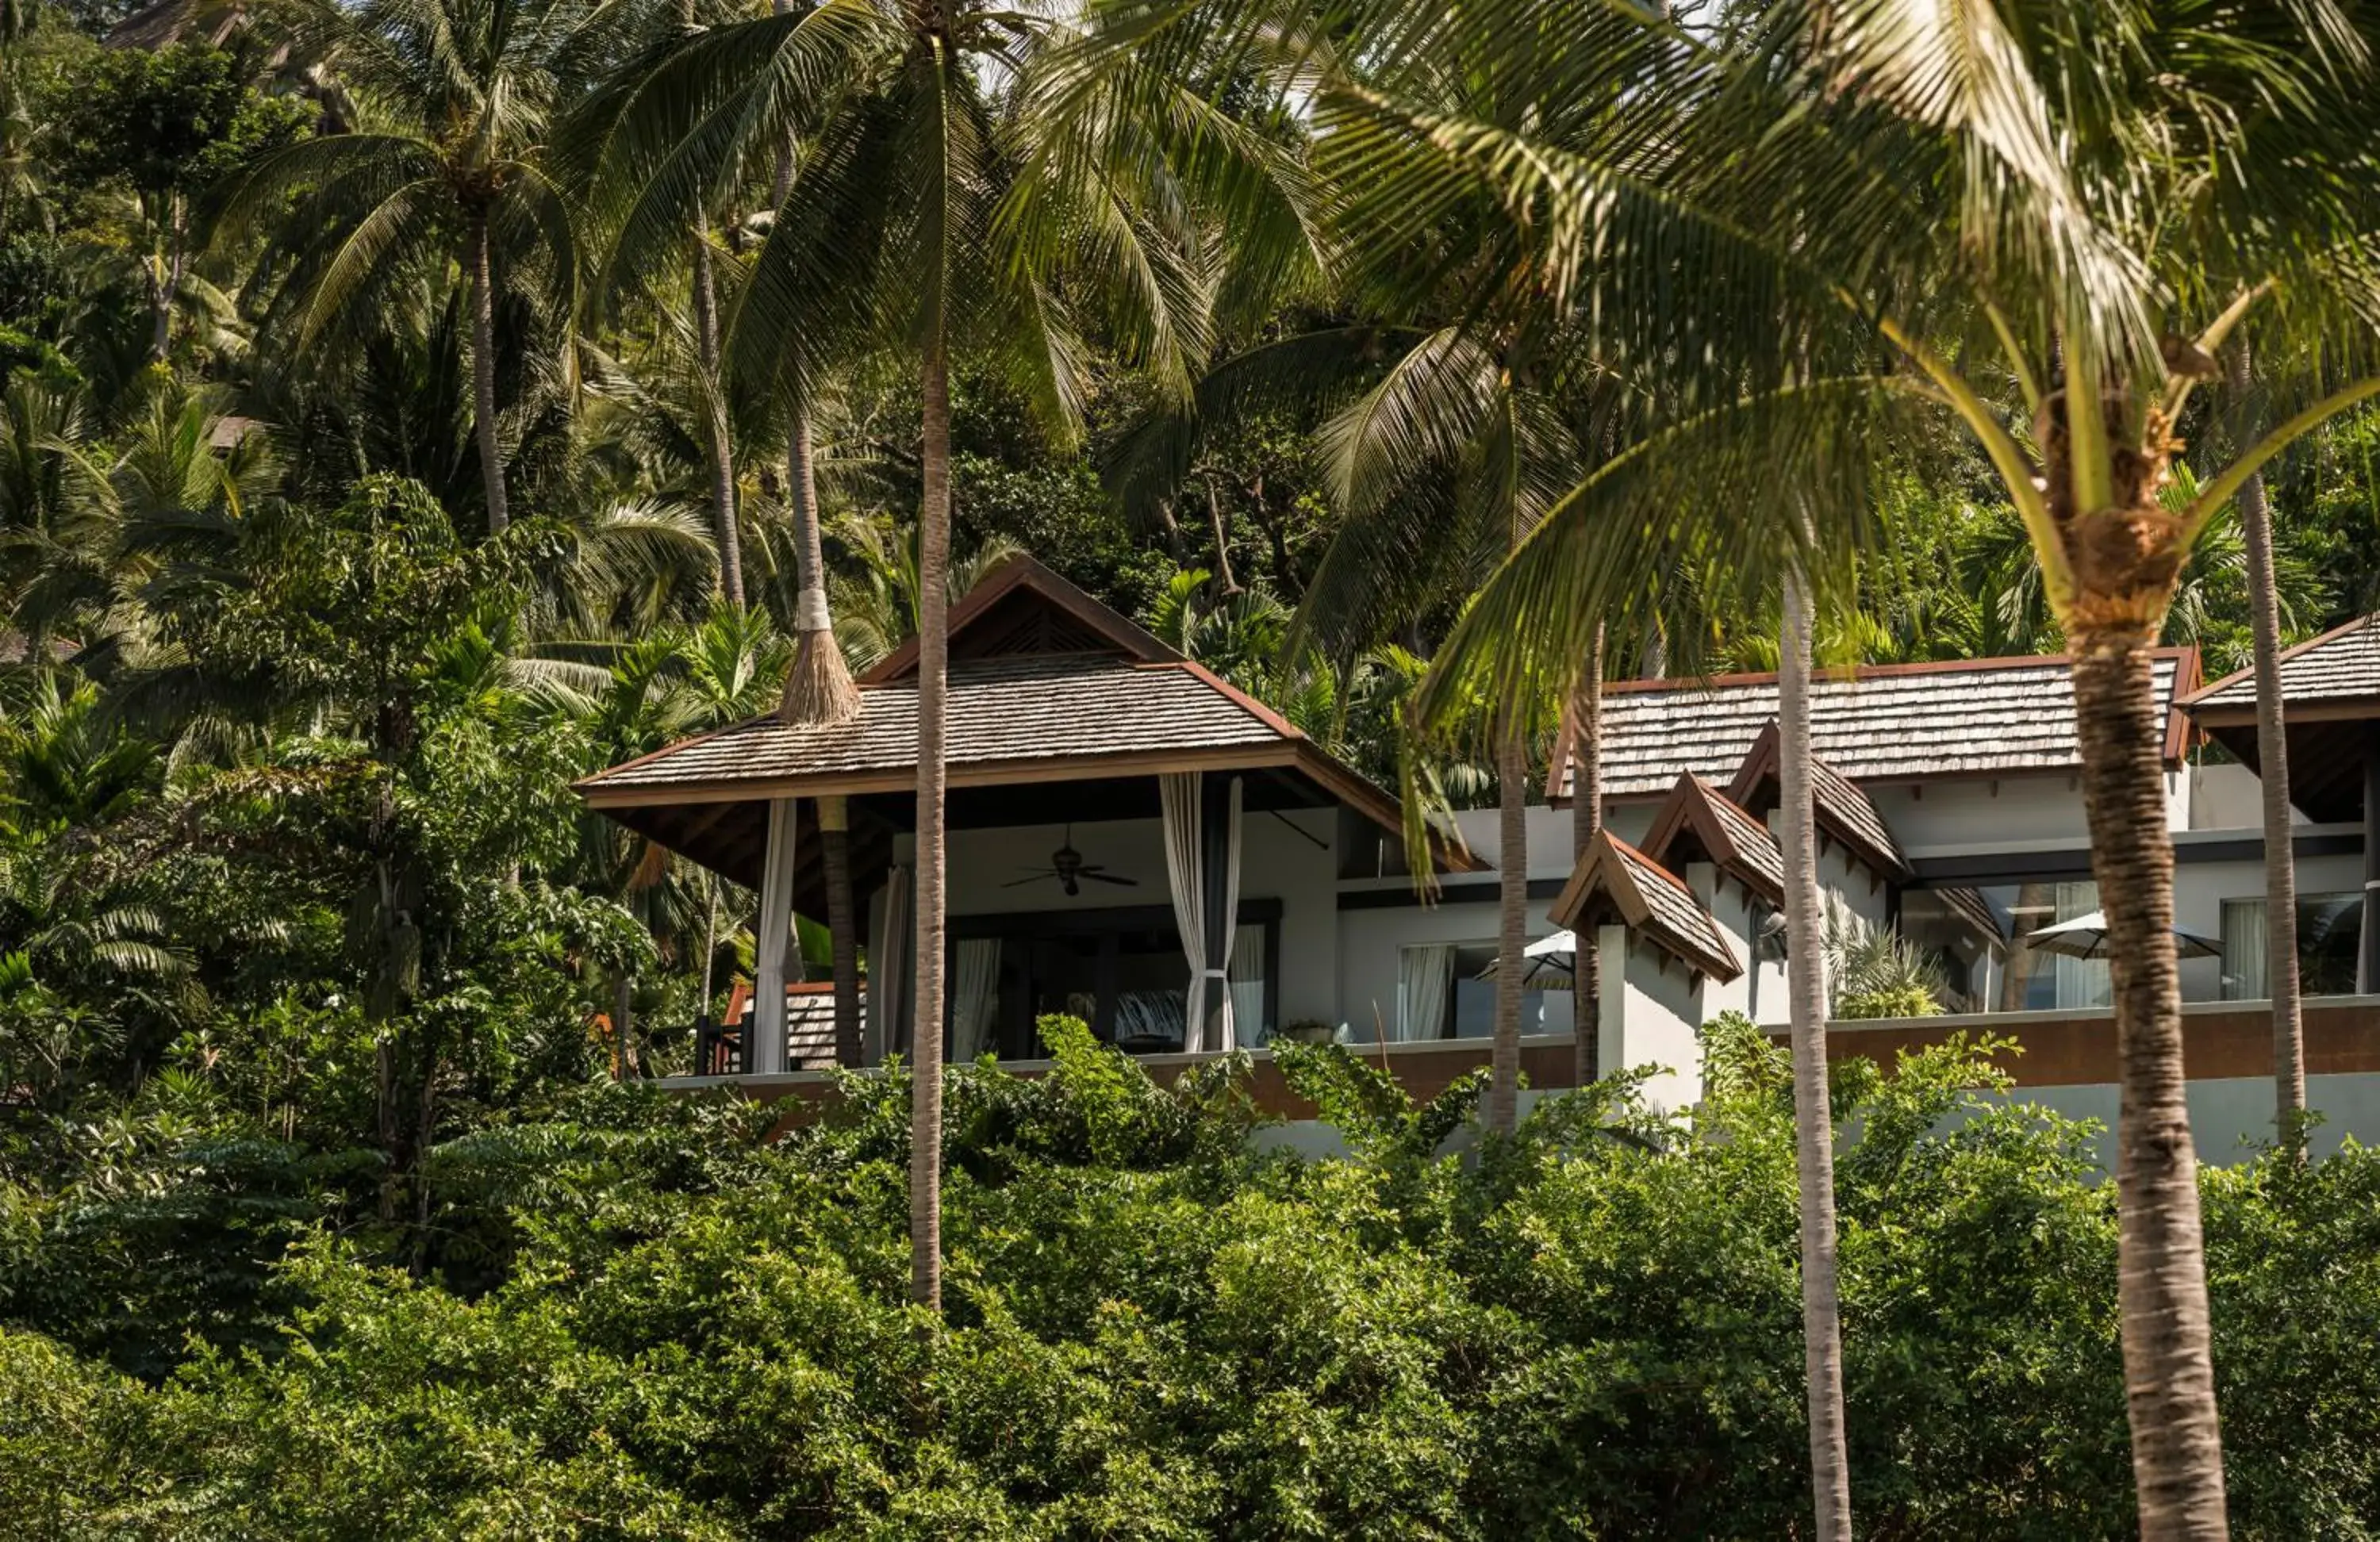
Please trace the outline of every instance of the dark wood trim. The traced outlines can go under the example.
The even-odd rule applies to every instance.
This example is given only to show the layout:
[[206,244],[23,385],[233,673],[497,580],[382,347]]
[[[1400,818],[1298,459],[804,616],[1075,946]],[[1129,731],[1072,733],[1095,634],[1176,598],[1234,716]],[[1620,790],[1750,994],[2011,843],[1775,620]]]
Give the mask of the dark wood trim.
[[[1115,642],[1117,652],[1149,662],[1182,662],[1184,657],[1120,613],[1105,606],[1032,557],[1021,553],[1008,559],[983,578],[951,610],[948,631],[953,641],[981,614],[1021,588],[1032,590],[1094,632]],[[917,669],[917,640],[913,637],[857,677],[856,684],[865,689],[902,678]]]
[[[2091,854],[2087,845],[2033,852],[1914,858],[1915,876],[1909,888],[1976,887],[1997,883],[2089,877],[2092,871]],[[2176,842],[2175,854],[2179,865],[2220,862],[2260,863],[2265,853],[2262,839],[2252,837],[2210,842]],[[2362,833],[2326,832],[2295,835],[2292,851],[2299,861],[2323,856],[2361,855],[2365,846]]]
[[[1441,884],[1433,898],[1426,899],[1416,894],[1409,884],[1372,890],[1342,891],[1338,894],[1336,907],[1340,912],[1413,907],[1433,905],[1498,904],[1501,892],[1499,881]],[[1526,891],[1531,903],[1551,901],[1560,895],[1567,880],[1559,879],[1531,879]]]

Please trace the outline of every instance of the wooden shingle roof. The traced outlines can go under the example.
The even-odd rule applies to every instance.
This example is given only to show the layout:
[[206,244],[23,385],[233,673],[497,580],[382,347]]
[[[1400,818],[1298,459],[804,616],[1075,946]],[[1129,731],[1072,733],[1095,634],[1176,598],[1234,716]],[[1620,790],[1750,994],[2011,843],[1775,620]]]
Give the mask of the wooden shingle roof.
[[[2282,651],[2279,661],[2282,698],[2288,713],[2355,705],[2372,709],[2366,715],[2380,716],[2380,617],[2365,616]],[[2252,714],[2256,698],[2252,667],[2225,676],[2185,698],[2183,708],[2204,722],[2230,715],[2233,710]]]
[[[1027,823],[1076,816],[1085,787],[1139,785],[1166,771],[1254,771],[1291,807],[1343,807],[1396,833],[1402,827],[1396,801],[1262,703],[1164,644],[1030,558],[1014,557],[987,577],[951,613],[945,753],[948,786],[993,822],[1021,822],[1014,797],[998,810],[986,801],[996,789],[1025,789],[1038,800]],[[857,680],[859,711],[845,722],[786,724],[771,713],[679,742],[583,779],[576,787],[588,803],[663,844],[743,881],[753,820],[771,799],[904,795],[916,786],[917,691],[914,646],[904,646]],[[1486,865],[1451,842],[1433,841],[1441,868],[1475,871]],[[739,814],[712,819],[702,808],[743,805]]]
[[[1814,819],[1820,833],[1844,843],[1877,876],[1906,880],[1913,871],[1880,810],[1864,789],[1822,758],[1811,761]],[[1781,742],[1778,726],[1773,721],[1761,730],[1729,785],[1728,797],[1755,819],[1765,819],[1779,801],[1779,760]]]
[[[2374,723],[2380,722],[2380,616],[2365,616],[2283,651],[2278,665],[2288,748],[2289,795],[2294,805],[2317,821],[2349,821],[2362,814],[2364,759],[2370,749]],[[2185,698],[2182,706],[2195,722],[2251,769],[2263,773],[2255,726],[2255,686],[2252,669],[2228,675]]]
[[[954,783],[1068,770],[1106,774],[1127,762],[1148,759],[1213,759],[1239,752],[1276,751],[1285,760],[1295,732],[1189,663],[1143,664],[1109,655],[1070,653],[954,662],[950,669],[946,761]],[[705,789],[782,796],[821,788],[841,793],[895,789],[914,784],[917,724],[915,675],[862,688],[859,714],[845,723],[787,725],[770,714],[698,736],[588,778],[579,786],[598,806],[650,791]]]
[[1776,905],[1783,902],[1783,869],[1781,853],[1773,833],[1755,817],[1700,778],[1682,772],[1653,819],[1642,848],[1647,858],[1674,872],[1694,859],[1707,860]]
[[1731,981],[1743,970],[1713,918],[1681,880],[1635,847],[1605,831],[1599,831],[1550,908],[1554,924],[1575,931],[1608,919],[1617,921],[1697,972]]
[[[1847,778],[1865,783],[2069,771],[2080,769],[2069,660],[2063,657],[2024,657],[1873,666],[1825,673],[1812,682],[1812,734],[1815,751]],[[1776,675],[1760,674],[1694,679],[1621,681],[1602,687],[1602,771],[1606,796],[1621,799],[1662,795],[1682,771],[1724,784],[1779,708]],[[2157,650],[2155,662],[2156,697],[2169,708],[2197,682],[2195,650]],[[1567,802],[1572,771],[1566,733],[1556,747],[1549,797]],[[2177,762],[2183,749],[2181,722],[2173,716],[2165,753]]]

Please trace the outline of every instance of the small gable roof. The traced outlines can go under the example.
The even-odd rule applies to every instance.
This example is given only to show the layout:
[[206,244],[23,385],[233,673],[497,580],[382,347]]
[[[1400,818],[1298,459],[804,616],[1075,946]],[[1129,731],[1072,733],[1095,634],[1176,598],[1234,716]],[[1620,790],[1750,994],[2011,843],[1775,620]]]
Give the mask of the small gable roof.
[[1693,773],[1682,773],[1655,816],[1642,847],[1646,857],[1674,872],[1694,859],[1706,859],[1773,904],[1782,905],[1783,869],[1781,853],[1773,833],[1756,818]]
[[[1813,757],[1811,763],[1815,820],[1821,833],[1844,843],[1875,873],[1893,880],[1906,880],[1914,873],[1876,805],[1860,786],[1826,761]],[[1777,722],[1772,719],[1756,737],[1730,783],[1728,797],[1755,818],[1763,819],[1779,801],[1780,734]]]
[[1743,969],[1710,915],[1680,879],[1635,847],[1605,831],[1597,832],[1549,912],[1555,924],[1574,930],[1609,917],[1697,972],[1732,981]]

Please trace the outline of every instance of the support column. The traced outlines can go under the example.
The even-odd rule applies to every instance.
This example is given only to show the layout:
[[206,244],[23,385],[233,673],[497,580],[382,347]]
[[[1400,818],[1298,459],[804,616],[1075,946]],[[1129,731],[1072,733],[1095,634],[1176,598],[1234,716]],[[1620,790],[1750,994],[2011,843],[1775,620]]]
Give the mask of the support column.
[[819,809],[832,954],[837,1064],[855,1069],[863,1062],[858,1005],[856,919],[850,868],[848,801],[842,795],[820,797]]
[[785,1011],[786,961],[791,932],[792,902],[795,860],[795,800],[771,799],[756,927],[754,1004],[744,1055],[745,1074],[753,1075],[781,1074],[785,1068],[786,1030]]
[[2364,880],[2357,987],[2358,994],[2371,994],[2380,990],[2380,918],[2374,912],[2380,905],[2380,722],[2366,727],[2364,747],[2363,869]]

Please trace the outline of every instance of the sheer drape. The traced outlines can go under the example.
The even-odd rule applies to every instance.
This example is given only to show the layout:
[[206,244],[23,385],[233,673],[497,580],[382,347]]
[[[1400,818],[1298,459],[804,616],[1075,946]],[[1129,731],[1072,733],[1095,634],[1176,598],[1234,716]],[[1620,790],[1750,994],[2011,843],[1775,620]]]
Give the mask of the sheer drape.
[[2226,900],[2221,905],[2222,996],[2230,1000],[2265,1000],[2269,991],[2269,960],[2265,901],[2260,900]]
[[1443,1028],[1455,971],[1456,946],[1448,942],[1407,946],[1400,949],[1398,1010],[1393,1032],[1396,1041],[1411,1041],[1439,1038]]
[[897,864],[889,869],[886,884],[878,896],[869,965],[869,988],[867,994],[868,1031],[867,1062],[877,1064],[899,1044],[901,1018],[909,982],[907,956],[911,931],[909,870]]
[[1197,1053],[1208,1048],[1208,1002],[1215,1002],[1213,1048],[1229,1051],[1235,1040],[1229,970],[1238,903],[1242,785],[1239,777],[1210,785],[1201,773],[1165,773],[1159,780],[1171,899],[1191,977],[1186,993],[1184,1050]]
[[954,975],[952,1005],[953,1038],[952,1057],[953,1062],[966,1062],[978,1057],[987,1048],[995,1019],[1002,944],[999,939],[972,939],[958,942],[953,950]]

